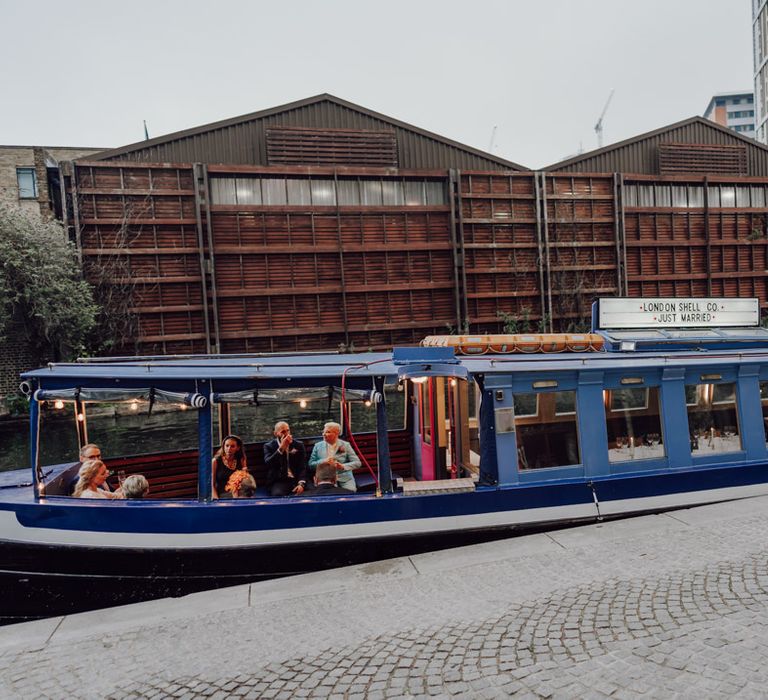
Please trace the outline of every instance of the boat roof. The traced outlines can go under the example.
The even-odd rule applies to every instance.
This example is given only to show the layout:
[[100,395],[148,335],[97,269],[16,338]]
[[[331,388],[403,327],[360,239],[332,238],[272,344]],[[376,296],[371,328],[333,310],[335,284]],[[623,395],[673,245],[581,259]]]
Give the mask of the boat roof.
[[[396,381],[401,363],[390,351],[349,354],[330,353],[304,354],[122,358],[103,358],[67,363],[51,363],[45,368],[25,372],[22,376],[44,388],[115,386],[133,387],[186,385],[191,381],[212,383],[211,390],[230,391],[240,388],[338,385],[344,373],[349,388],[369,388],[373,377],[384,377],[390,382]],[[720,349],[716,346],[691,350],[687,343],[684,349],[658,351],[568,352],[563,353],[456,355],[453,361],[463,366],[469,374],[536,373],[584,369],[605,370],[629,370],[637,368],[707,366],[768,363],[768,346]],[[409,349],[415,352],[414,362],[428,363],[431,352],[444,348]]]
[[323,386],[333,383],[346,372],[351,387],[364,377],[366,386],[370,386],[371,376],[398,376],[390,353],[372,353],[350,354],[320,353],[229,355],[156,356],[150,357],[82,359],[72,363],[51,363],[45,368],[22,373],[22,378],[38,380],[43,387],[62,386],[79,382],[84,386],[94,386],[93,381],[108,380],[112,383],[122,383],[126,386],[141,386],[197,380],[209,380],[213,382],[243,385],[288,385],[297,380],[303,380],[298,386]]

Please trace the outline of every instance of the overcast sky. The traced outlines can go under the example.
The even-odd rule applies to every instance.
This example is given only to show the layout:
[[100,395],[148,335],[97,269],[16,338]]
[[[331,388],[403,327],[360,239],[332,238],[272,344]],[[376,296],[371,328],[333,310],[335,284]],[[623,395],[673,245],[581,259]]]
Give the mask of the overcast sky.
[[153,137],[327,92],[474,147],[489,150],[496,125],[493,153],[530,167],[541,167],[597,146],[595,124],[612,88],[616,91],[604,119],[605,145],[703,112],[713,93],[752,88],[751,0],[398,0],[250,1],[170,1],[0,0],[0,66],[0,144],[116,147],[143,139],[144,118]]

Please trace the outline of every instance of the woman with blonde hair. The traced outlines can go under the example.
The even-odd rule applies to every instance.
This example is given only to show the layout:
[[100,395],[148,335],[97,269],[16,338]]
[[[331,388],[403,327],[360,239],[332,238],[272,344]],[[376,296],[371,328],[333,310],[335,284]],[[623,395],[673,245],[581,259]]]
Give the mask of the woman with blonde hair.
[[108,471],[106,466],[100,459],[90,459],[84,461],[78,473],[79,478],[74,490],[73,496],[79,498],[111,499],[122,498],[122,491],[119,489],[113,493],[100,488],[105,482],[108,476]]

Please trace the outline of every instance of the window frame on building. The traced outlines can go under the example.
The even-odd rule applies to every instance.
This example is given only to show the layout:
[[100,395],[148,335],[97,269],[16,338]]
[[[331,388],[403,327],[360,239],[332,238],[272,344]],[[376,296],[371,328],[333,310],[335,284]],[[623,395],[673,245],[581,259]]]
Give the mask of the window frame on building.
[[[34,167],[17,167],[16,170],[18,191],[20,200],[36,200],[38,196],[37,175]],[[22,182],[22,178],[26,176],[31,176],[31,188]]]

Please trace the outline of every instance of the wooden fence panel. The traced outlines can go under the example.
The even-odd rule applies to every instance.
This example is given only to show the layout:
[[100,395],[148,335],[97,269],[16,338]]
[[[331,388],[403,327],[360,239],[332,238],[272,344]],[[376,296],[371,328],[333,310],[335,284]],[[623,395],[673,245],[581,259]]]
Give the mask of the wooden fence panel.
[[624,211],[628,291],[631,296],[692,296],[757,297],[763,309],[768,305],[768,236],[765,180],[750,178],[710,178],[690,176],[673,178],[626,177],[623,188],[626,192]]
[[206,351],[205,308],[201,285],[200,255],[193,175],[191,165],[78,162],[73,166],[69,179],[69,212],[77,231],[86,279],[98,287],[101,296],[128,296],[127,306],[134,315],[136,338],[125,338],[122,350],[147,354],[197,353]]
[[550,300],[548,311],[552,329],[564,331],[587,331],[592,301],[599,296],[616,296],[620,290],[617,238],[618,233],[613,177],[609,175],[581,174],[543,174],[543,197],[546,210],[544,252],[545,282]]
[[[222,352],[262,352],[344,348],[379,349],[418,342],[424,335],[441,332],[456,324],[455,252],[451,237],[449,201],[427,204],[428,194],[421,203],[351,204],[344,199],[350,183],[358,184],[346,170],[343,180],[334,181],[335,195],[323,194],[337,204],[329,206],[211,203],[212,257],[215,271],[219,334]],[[289,192],[310,192],[313,176],[272,168],[269,175],[286,177]],[[397,182],[401,192],[411,192],[413,184],[424,183],[424,176],[401,171],[396,181],[380,176],[381,183]],[[237,182],[241,190],[259,191],[258,179],[264,170],[250,174],[239,168]],[[226,166],[216,166],[215,178],[227,178]],[[362,193],[369,192],[371,179],[364,179]],[[216,184],[213,191],[228,192],[227,185]],[[430,178],[446,187],[447,174],[442,180]],[[327,173],[317,175],[327,184]],[[308,184],[295,183],[303,178]]]
[[503,330],[524,330],[540,326],[545,314],[539,265],[540,259],[535,176],[531,173],[503,172],[463,172],[460,179],[459,196],[459,238],[464,254],[464,263],[466,323],[470,332],[499,332]]
[[68,193],[67,222],[80,246],[85,274],[105,295],[124,296],[136,318],[134,338],[127,338],[124,351],[149,354],[196,353],[214,349],[225,353],[384,348],[418,342],[424,335],[462,329],[472,332],[581,330],[589,318],[591,301],[600,296],[757,296],[765,309],[768,305],[768,180],[758,178],[617,176],[606,174],[411,171],[375,168],[206,166],[202,165],[77,162],[65,177]]

